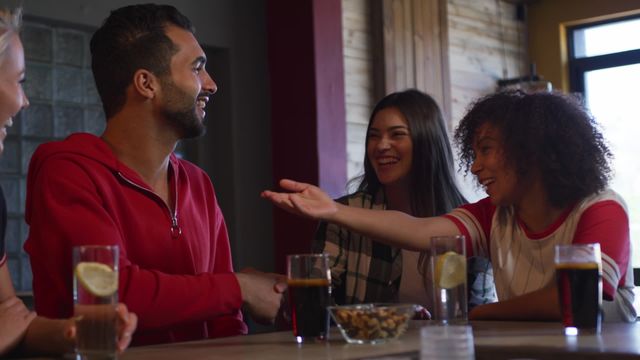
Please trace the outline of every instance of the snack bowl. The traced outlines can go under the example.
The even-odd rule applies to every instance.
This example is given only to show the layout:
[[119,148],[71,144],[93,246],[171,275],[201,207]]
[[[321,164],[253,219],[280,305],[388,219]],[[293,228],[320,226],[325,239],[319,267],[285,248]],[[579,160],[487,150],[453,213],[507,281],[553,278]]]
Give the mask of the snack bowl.
[[347,342],[353,344],[374,344],[381,343],[398,338],[401,335],[406,331],[409,321],[420,307],[416,305],[410,304],[369,303],[367,304],[332,306],[328,307],[331,316],[336,323],[341,333]]

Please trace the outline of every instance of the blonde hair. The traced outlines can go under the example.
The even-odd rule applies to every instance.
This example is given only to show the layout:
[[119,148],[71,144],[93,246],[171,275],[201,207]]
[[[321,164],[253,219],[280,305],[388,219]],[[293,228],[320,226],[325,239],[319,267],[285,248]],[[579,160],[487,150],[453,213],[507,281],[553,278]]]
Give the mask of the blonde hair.
[[0,8],[0,61],[2,60],[9,45],[10,41],[12,35],[18,33],[20,29],[21,24],[22,12],[22,8],[17,8],[12,11],[8,9],[4,8]]

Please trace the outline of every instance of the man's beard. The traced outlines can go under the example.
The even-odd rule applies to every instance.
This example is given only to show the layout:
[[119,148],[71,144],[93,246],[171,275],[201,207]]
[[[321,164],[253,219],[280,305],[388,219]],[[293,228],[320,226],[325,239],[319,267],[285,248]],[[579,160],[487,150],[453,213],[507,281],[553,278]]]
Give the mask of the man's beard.
[[188,139],[201,136],[206,132],[206,128],[204,124],[204,119],[201,120],[198,116],[196,108],[196,99],[194,99],[187,93],[174,84],[172,79],[162,81],[162,86],[165,91],[168,100],[165,106],[162,110],[162,113],[169,123],[177,132],[180,139]]

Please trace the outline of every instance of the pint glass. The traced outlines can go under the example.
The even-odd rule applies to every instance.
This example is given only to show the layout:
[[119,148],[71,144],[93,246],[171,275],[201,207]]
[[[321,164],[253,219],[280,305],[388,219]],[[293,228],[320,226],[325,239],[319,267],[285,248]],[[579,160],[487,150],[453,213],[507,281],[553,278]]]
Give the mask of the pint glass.
[[430,273],[432,274],[433,292],[433,315],[435,320],[443,324],[466,324],[468,316],[467,303],[467,279],[465,247],[465,240],[464,236],[440,236],[431,238],[430,257]]
[[601,324],[602,290],[602,278],[600,244],[556,245],[555,259],[556,275],[562,320],[566,335],[576,335],[580,333],[599,333]]
[[324,340],[328,334],[329,320],[327,306],[331,305],[330,294],[330,273],[327,254],[301,254],[297,255],[288,255],[287,260],[287,276],[289,300],[293,325],[293,332],[297,343],[301,343],[311,339]]
[[118,246],[78,246],[73,249],[74,316],[76,320],[77,359],[87,360],[102,359],[116,359],[116,307],[118,300]]

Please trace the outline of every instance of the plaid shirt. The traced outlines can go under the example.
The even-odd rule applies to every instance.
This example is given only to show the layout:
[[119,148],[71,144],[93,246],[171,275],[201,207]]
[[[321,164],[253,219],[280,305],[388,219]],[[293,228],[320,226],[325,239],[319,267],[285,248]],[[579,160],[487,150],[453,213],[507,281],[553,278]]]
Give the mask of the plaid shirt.
[[[332,282],[332,293],[336,304],[351,304],[373,302],[397,302],[402,271],[402,253],[401,249],[385,245],[332,223],[320,222],[312,247],[314,253],[324,252],[329,254]],[[482,304],[497,301],[491,264],[486,258],[473,257],[468,260],[468,276],[469,308]],[[379,192],[374,200],[370,194],[358,192],[336,200],[344,205],[363,208],[385,210],[384,193]]]
[[[349,304],[371,302],[396,302],[402,271],[402,261],[401,250],[375,241],[334,224],[321,222],[317,231],[313,247],[313,252],[324,252],[329,254],[332,282],[332,291],[335,302],[339,304]],[[374,201],[368,193],[358,192],[336,200],[346,205],[370,209],[385,209],[384,197],[381,191]]]

